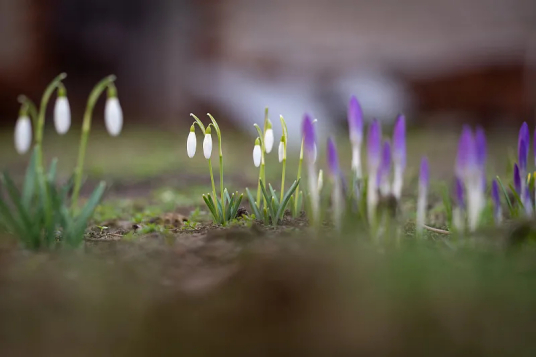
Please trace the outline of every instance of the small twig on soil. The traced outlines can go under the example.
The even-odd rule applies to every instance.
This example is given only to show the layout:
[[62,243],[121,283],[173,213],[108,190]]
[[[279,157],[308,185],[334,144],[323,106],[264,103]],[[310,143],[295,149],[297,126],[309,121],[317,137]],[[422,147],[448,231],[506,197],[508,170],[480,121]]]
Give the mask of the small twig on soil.
[[431,227],[426,225],[424,225],[424,228],[432,232],[440,234],[449,235],[451,234],[451,232],[444,230],[436,228]]

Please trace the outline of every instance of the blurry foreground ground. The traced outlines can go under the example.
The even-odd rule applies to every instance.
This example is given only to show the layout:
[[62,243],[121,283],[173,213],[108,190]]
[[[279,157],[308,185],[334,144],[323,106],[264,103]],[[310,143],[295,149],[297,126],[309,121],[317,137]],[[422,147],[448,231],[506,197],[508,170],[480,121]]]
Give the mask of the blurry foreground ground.
[[[521,249],[512,246],[512,226],[480,232],[464,248],[454,251],[444,244],[445,236],[432,234],[427,243],[416,244],[410,237],[398,249],[388,244],[381,249],[372,245],[359,227],[340,237],[327,226],[317,233],[306,228],[306,219],[286,220],[276,229],[246,220],[224,229],[210,225],[199,194],[209,191],[208,170],[200,152],[191,160],[186,157],[185,132],[159,132],[140,128],[128,130],[117,139],[98,132],[91,133],[87,162],[88,186],[92,187],[99,178],[111,183],[106,199],[97,211],[84,248],[76,252],[30,253],[17,250],[8,238],[0,242],[0,356],[131,356],[180,355],[195,356],[218,355],[243,356],[345,356],[366,355],[383,356],[452,355],[475,356],[532,356],[535,352],[536,275],[535,252],[531,244]],[[408,140],[408,182],[404,202],[413,207],[416,166],[421,154],[429,155],[434,180],[451,180],[458,131],[413,131]],[[255,187],[257,173],[251,162],[252,138],[224,133],[225,186],[244,192],[245,186]],[[49,132],[45,138],[47,158],[58,156],[65,179],[77,154],[76,133],[61,137]],[[489,173],[504,173],[508,150],[516,149],[516,132],[490,132]],[[1,137],[0,165],[22,175],[27,158],[15,157],[11,135]],[[278,188],[280,168],[274,151],[268,163],[269,178]],[[289,153],[289,181],[295,176],[297,153]],[[339,139],[343,163],[350,160],[345,136]],[[167,215],[179,213],[198,224],[187,227],[180,217],[166,222]],[[411,218],[403,230],[412,238]],[[437,192],[432,192],[432,205],[438,202]]]

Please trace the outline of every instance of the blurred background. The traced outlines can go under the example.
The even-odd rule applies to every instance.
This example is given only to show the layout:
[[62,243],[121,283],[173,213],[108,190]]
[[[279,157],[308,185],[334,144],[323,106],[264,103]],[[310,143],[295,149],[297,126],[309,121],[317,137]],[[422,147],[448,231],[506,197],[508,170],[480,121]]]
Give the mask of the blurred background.
[[[352,0],[188,0],[0,0],[0,118],[2,137],[9,141],[18,111],[17,95],[24,93],[37,101],[48,82],[60,72],[68,72],[66,83],[73,113],[73,129],[79,128],[88,93],[96,82],[108,74],[117,74],[120,99],[125,113],[125,131],[137,125],[180,133],[189,129],[191,112],[201,116],[210,111],[226,126],[245,129],[254,135],[253,122],[262,122],[265,106],[270,107],[273,122],[282,113],[287,120],[291,134],[298,136],[302,113],[310,112],[325,126],[345,128],[346,105],[351,94],[357,94],[367,119],[375,117],[391,122],[399,112],[404,112],[412,124],[458,128],[461,122],[480,123],[489,127],[501,125],[517,126],[524,120],[533,123],[536,79],[536,3],[532,0],[383,0],[376,1]],[[96,117],[102,119],[102,109],[95,109]],[[102,120],[95,119],[95,127],[102,127]]]
[[284,114],[291,125],[298,125],[304,110],[328,122],[344,118],[348,97],[355,92],[362,103],[366,116],[392,120],[400,110],[410,114],[411,118],[443,121],[447,118],[470,118],[483,123],[532,119],[535,80],[532,69],[536,55],[536,3],[532,0],[384,0],[377,1],[352,0],[188,0],[0,0],[0,121],[11,130],[18,112],[17,95],[24,92],[36,100],[48,82],[59,72],[68,72],[67,84],[75,121],[81,117],[87,94],[100,78],[111,73],[117,74],[121,100],[129,123],[136,122],[167,126],[190,121],[187,114],[211,111],[230,124],[261,121],[264,107],[269,106],[274,114]]

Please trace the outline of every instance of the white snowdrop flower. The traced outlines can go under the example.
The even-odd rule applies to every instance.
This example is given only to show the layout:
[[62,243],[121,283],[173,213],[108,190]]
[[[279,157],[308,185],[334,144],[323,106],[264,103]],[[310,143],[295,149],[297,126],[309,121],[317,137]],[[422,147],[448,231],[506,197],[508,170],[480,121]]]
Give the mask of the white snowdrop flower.
[[259,137],[255,141],[255,145],[253,151],[253,160],[255,167],[259,167],[261,163],[262,153]]
[[66,96],[58,96],[55,103],[54,112],[54,120],[55,128],[58,134],[62,135],[66,133],[69,129],[71,124],[71,112],[69,102]]
[[264,141],[265,147],[265,151],[266,153],[270,153],[272,150],[274,142],[274,135],[270,120],[268,123],[267,129],[265,133]]
[[285,158],[286,160],[285,146],[284,139],[285,141],[284,137],[282,137],[279,145],[278,150],[279,162],[281,163]]
[[204,155],[207,160],[210,159],[212,151],[212,144],[211,129],[209,126],[206,130],[204,139],[203,144],[203,149]]
[[187,139],[187,153],[189,158],[191,158],[195,155],[196,149],[197,139],[195,133],[195,129],[194,125],[192,125]]
[[19,117],[16,123],[14,136],[15,146],[16,149],[19,154],[23,154],[27,152],[30,147],[32,140],[32,125],[30,119],[27,115],[24,115]]
[[114,97],[108,97],[105,107],[105,123],[107,130],[111,136],[118,136],[122,130],[123,120],[123,116],[122,109],[119,102],[117,97],[113,96]]

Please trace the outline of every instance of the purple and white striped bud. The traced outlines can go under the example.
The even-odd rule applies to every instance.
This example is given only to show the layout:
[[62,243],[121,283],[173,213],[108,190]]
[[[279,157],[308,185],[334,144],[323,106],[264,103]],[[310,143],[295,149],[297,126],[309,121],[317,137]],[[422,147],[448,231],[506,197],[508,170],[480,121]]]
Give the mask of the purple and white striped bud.
[[527,217],[532,217],[534,212],[534,209],[528,186],[525,186],[523,195],[524,195],[522,200]]
[[367,139],[367,163],[368,173],[369,177],[376,177],[381,161],[382,139],[382,134],[380,122],[375,118],[369,128]]
[[382,140],[381,126],[378,120],[374,118],[369,128],[367,138],[367,164],[368,176],[367,199],[367,209],[369,222],[373,227],[376,222],[376,208],[378,203],[377,180],[379,167],[381,162]]
[[315,131],[310,115],[305,115],[302,126],[302,133],[304,144],[305,159],[314,164],[316,156],[316,138]]
[[421,162],[419,176],[418,200],[417,201],[417,210],[416,231],[421,235],[424,228],[426,216],[427,200],[428,191],[429,183],[429,167],[427,158],[423,157]]
[[400,199],[402,191],[403,181],[403,176],[406,165],[406,129],[405,118],[403,115],[399,115],[395,124],[394,132],[393,137],[393,154],[392,152],[394,168],[393,190],[393,194],[396,199]]
[[491,194],[493,203],[495,224],[499,225],[502,221],[502,209],[501,205],[499,188],[498,184],[496,180],[493,180],[492,183]]
[[520,172],[522,176],[526,176],[527,169],[526,164],[527,164],[530,145],[530,134],[528,125],[525,121],[521,127],[519,132],[518,139],[518,159]]
[[453,214],[452,218],[454,227],[458,232],[462,232],[465,228],[465,216],[464,214],[466,205],[465,204],[465,191],[463,182],[460,178],[456,177],[454,186],[456,206],[453,209]]
[[342,227],[343,201],[343,196],[342,192],[340,171],[339,164],[339,160],[336,147],[334,142],[330,137],[328,140],[327,155],[328,167],[333,189],[332,193],[333,221],[335,226],[338,231],[340,231]]
[[317,181],[315,164],[316,158],[316,138],[314,126],[310,116],[306,114],[303,121],[302,128],[302,135],[306,162],[308,170],[309,193],[311,196],[312,217],[315,224],[319,222],[320,214],[320,199],[318,189],[318,181]]
[[337,150],[334,142],[332,138],[328,138],[327,152],[327,156],[328,172],[332,180],[337,180],[340,174],[339,164],[339,160]]
[[389,195],[391,190],[390,189],[391,160],[391,148],[389,142],[385,141],[382,148],[381,163],[378,172],[378,185],[381,195],[385,197]]
[[348,112],[348,121],[350,137],[350,140],[352,148],[352,163],[351,167],[354,174],[359,180],[362,176],[361,159],[361,149],[363,138],[363,113],[360,105],[355,96],[352,96],[349,103]]

